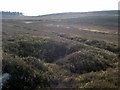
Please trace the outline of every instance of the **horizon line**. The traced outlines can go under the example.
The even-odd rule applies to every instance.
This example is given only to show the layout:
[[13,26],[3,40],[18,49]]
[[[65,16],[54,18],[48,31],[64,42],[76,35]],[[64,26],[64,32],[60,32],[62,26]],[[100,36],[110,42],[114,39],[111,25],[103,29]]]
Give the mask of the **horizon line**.
[[118,9],[114,9],[112,10],[99,10],[95,11],[97,10],[93,11],[84,11],[76,12],[78,11],[73,12],[75,11],[67,12],[56,12],[43,14],[35,15],[24,15],[26,14],[20,11],[3,11],[5,10],[1,11],[0,12],[18,12],[23,14],[23,16],[39,16],[50,15],[54,14],[53,15],[57,14],[68,13],[83,13],[96,12],[109,11],[120,11]]

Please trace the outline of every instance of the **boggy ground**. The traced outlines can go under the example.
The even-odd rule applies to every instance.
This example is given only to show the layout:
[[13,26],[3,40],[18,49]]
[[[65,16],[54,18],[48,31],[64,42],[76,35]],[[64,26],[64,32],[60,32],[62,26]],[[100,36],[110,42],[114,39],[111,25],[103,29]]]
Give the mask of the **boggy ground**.
[[41,19],[35,20],[31,19],[27,20],[11,19],[7,19],[3,20],[3,29],[2,33],[3,41],[2,43],[3,47],[3,64],[2,66],[3,70],[3,74],[7,73],[10,75],[9,80],[6,81],[3,86],[3,90],[15,89],[26,90],[31,90],[48,87],[49,88],[118,88],[118,56],[119,50],[117,38],[118,38],[117,23],[115,22],[116,18],[106,17],[103,18],[102,16],[100,17],[90,17],[86,19],[86,17],[79,18],[59,19]]

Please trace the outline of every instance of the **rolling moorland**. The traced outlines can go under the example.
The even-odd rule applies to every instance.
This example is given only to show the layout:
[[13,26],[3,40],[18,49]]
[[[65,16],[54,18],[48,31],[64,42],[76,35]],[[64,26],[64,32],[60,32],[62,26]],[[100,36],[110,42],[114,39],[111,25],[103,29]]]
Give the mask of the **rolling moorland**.
[[72,88],[76,89],[83,88],[112,88],[117,89],[119,85],[118,68],[118,55],[120,49],[118,45],[118,11],[100,11],[98,12],[72,13],[62,13],[54,14],[39,16],[14,16],[10,15],[6,16],[3,16],[2,23],[2,49],[3,47],[2,53],[3,57],[2,64],[2,71],[3,75],[7,74],[7,80],[3,81],[2,89],[5,90],[40,90],[40,88]]

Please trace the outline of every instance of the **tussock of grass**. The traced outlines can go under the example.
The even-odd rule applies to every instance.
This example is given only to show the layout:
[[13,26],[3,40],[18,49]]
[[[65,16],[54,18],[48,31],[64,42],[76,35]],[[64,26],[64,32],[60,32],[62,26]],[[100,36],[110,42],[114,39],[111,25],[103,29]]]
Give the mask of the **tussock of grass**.
[[19,87],[20,89],[25,90],[30,90],[37,89],[41,87],[65,87],[86,88],[115,88],[118,86],[117,81],[117,70],[116,66],[117,60],[117,45],[111,44],[103,41],[89,40],[77,37],[67,37],[67,40],[68,39],[79,42],[79,43],[70,44],[52,40],[49,38],[43,38],[31,37],[33,38],[25,37],[18,37],[15,39],[13,38],[4,40],[3,45],[3,73],[8,73],[12,76],[10,78],[3,87],[5,89],[15,89]]

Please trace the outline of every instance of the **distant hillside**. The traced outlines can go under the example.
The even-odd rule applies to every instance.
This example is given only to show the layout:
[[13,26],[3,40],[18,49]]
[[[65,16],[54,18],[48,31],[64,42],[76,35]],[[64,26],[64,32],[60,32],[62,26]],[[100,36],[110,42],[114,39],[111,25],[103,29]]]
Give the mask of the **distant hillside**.
[[[84,19],[82,20],[86,19],[90,18],[88,19],[92,20],[92,18],[98,18],[98,20],[100,16],[100,20],[104,19],[105,18],[116,18],[117,20],[118,14],[118,10],[111,10],[109,11],[101,11],[87,12],[73,12],[63,13],[49,14],[45,15],[33,16],[24,16],[23,13],[19,12],[0,12],[1,15],[2,13],[3,19],[17,19],[32,20],[57,20],[60,19],[58,20],[62,19],[61,20],[65,19],[63,20],[67,19],[67,20],[71,19],[73,21],[72,19],[77,19],[77,21],[81,19]],[[13,16],[15,17],[10,17]]]
[[39,16],[42,18],[45,19],[63,19],[76,18],[90,16],[108,16],[109,14],[109,16],[113,15],[117,15],[118,14],[118,10],[112,10],[108,11],[101,11],[87,12],[75,12],[61,13],[51,14]]
[[64,22],[71,24],[78,24],[78,25],[80,24],[87,25],[85,24],[89,25],[106,27],[110,28],[110,26],[115,27],[119,26],[118,25],[118,10],[112,10],[110,11],[102,11],[86,12],[81,12],[75,13],[71,12],[67,13],[60,13],[54,14],[44,15],[40,16],[41,19],[46,20],[62,20]]

